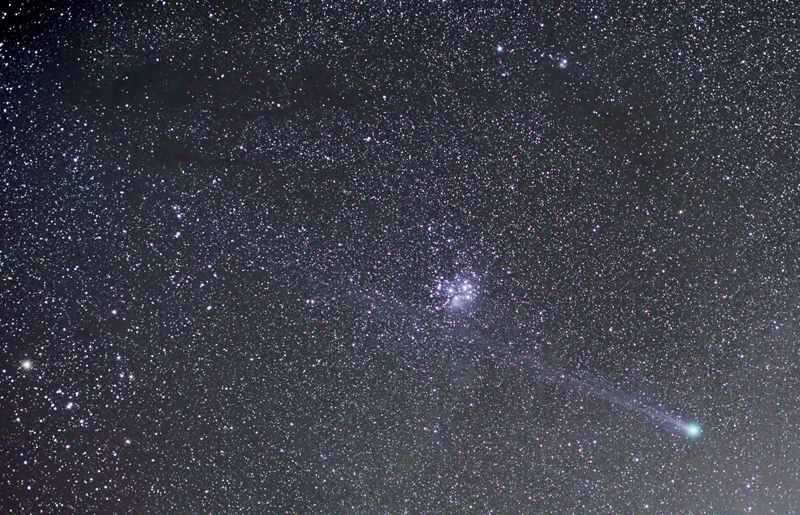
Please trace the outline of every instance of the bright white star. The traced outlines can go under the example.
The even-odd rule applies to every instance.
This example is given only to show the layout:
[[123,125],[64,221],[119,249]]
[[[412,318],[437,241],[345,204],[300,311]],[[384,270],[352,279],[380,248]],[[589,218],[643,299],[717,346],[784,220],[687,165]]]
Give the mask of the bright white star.
[[435,289],[436,294],[432,288],[433,295],[442,298],[443,302],[443,306],[457,310],[469,307],[478,296],[479,288],[475,283],[475,275],[471,274],[471,279],[459,278],[450,280],[440,277]]

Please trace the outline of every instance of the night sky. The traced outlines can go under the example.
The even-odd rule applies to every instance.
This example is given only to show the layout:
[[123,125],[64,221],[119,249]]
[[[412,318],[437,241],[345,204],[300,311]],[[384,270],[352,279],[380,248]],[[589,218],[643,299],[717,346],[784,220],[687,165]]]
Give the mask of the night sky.
[[166,2],[32,4],[5,10],[0,48],[0,364],[2,506],[10,513],[475,514],[798,514],[800,509],[800,12],[794,1],[566,3],[530,8],[437,2],[241,2],[177,4]]

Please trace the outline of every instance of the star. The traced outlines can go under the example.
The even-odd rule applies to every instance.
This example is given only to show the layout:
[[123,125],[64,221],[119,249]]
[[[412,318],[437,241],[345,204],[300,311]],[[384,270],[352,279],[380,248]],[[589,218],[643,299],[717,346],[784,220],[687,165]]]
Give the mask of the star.
[[32,361],[28,359],[26,359],[21,362],[21,368],[26,371],[31,369],[33,365]]

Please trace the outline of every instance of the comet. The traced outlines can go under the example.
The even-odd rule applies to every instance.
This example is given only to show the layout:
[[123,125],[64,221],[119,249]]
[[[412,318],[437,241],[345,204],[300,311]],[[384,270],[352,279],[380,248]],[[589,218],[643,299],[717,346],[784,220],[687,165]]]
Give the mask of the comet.
[[538,371],[537,375],[545,380],[556,383],[571,390],[580,392],[598,399],[602,399],[622,408],[648,416],[659,425],[675,433],[693,440],[700,438],[703,433],[701,425],[696,421],[679,417],[649,404],[623,391],[613,387],[603,380],[580,377],[541,363],[536,363],[533,367]]

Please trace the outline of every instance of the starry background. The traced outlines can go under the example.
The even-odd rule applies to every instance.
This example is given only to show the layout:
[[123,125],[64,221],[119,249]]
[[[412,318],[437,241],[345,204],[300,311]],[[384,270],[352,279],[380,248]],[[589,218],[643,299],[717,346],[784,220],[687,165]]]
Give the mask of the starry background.
[[[621,3],[571,2],[524,8],[479,1],[468,7],[439,2],[231,2],[224,8],[204,3],[136,2],[129,6],[36,3],[6,9],[0,56],[0,318],[3,506],[12,513],[536,513],[791,514],[800,512],[800,117],[798,113],[800,38],[797,6],[791,1]],[[702,424],[703,435],[695,440],[635,407]]]

